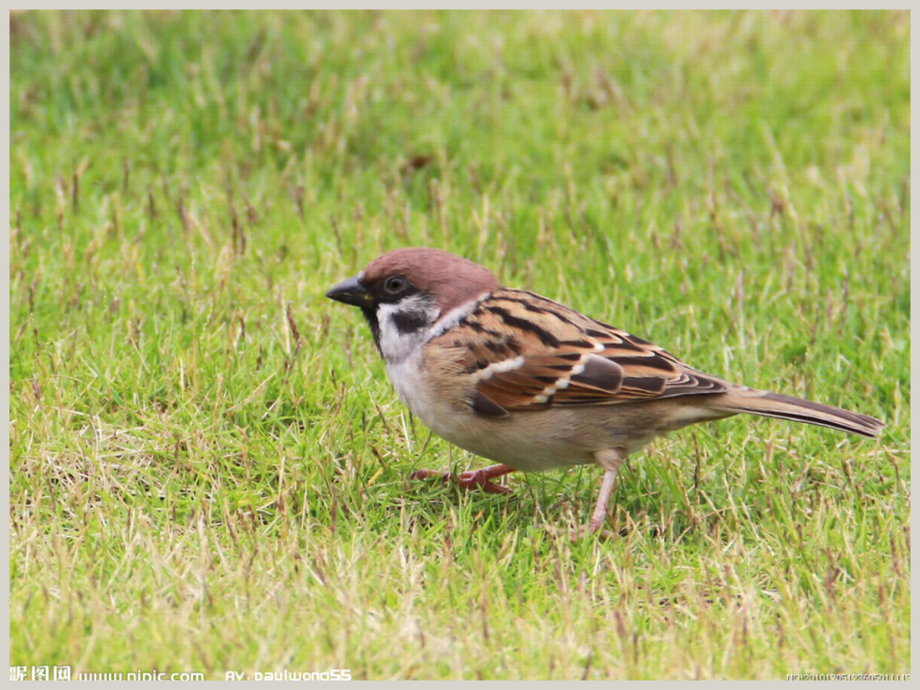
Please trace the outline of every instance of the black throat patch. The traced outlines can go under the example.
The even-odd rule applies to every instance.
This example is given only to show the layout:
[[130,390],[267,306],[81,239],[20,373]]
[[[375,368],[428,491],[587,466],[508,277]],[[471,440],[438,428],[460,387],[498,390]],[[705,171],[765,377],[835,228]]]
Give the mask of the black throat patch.
[[380,347],[380,329],[378,320],[374,309],[366,307],[362,307],[361,310],[370,327],[374,341],[379,353],[383,355]]

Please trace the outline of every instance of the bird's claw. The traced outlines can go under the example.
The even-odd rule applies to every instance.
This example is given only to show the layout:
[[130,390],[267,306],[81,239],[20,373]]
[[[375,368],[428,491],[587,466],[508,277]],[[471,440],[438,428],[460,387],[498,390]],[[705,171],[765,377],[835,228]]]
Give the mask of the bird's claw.
[[[501,485],[493,483],[490,476],[482,470],[474,470],[461,473],[455,477],[459,487],[466,489],[471,489],[479,487],[488,493],[503,494],[511,493],[511,489]],[[410,472],[409,479],[425,479],[433,477],[439,477],[442,482],[446,482],[452,478],[452,473],[426,469],[420,469]]]

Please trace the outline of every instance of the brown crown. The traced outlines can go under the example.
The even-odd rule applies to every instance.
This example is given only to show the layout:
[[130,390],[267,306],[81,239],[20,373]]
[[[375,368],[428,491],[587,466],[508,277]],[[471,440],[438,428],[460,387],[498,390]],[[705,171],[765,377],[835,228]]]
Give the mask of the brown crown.
[[378,257],[369,263],[364,270],[363,283],[368,286],[394,275],[402,275],[417,288],[432,295],[443,313],[485,293],[490,292],[500,286],[499,281],[489,270],[464,258],[439,249],[416,247],[392,250]]

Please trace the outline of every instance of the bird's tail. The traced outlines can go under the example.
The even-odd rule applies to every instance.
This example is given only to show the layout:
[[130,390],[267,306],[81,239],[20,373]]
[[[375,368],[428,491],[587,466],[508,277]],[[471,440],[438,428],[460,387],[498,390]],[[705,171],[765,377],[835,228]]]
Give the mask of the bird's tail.
[[726,393],[723,400],[712,408],[734,413],[747,413],[821,426],[868,437],[877,437],[886,425],[879,420],[869,416],[790,396],[747,388],[737,388]]

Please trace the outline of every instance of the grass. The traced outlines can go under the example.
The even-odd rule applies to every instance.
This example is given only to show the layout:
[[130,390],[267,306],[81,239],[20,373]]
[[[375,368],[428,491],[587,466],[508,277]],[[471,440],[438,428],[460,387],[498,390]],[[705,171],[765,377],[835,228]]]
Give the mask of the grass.
[[[909,673],[910,564],[909,368],[909,24],[904,13],[327,13],[31,12],[11,16],[10,465],[11,665],[71,665],[73,673],[151,670],[201,673],[350,670],[353,678],[785,678],[788,673]],[[589,517],[600,477],[595,467],[508,478],[509,498],[406,479],[413,467],[463,468],[483,462],[434,437],[396,400],[363,320],[322,293],[384,250],[411,244],[443,247],[492,267],[506,285],[527,287],[655,341],[700,369],[752,385],[860,410],[890,424],[878,442],[776,421],[735,418],[659,439],[621,472],[609,526],[618,538],[571,540],[561,535]]]

